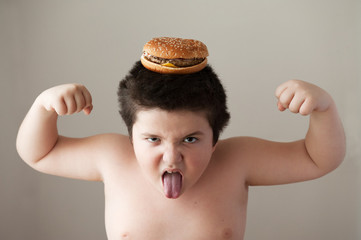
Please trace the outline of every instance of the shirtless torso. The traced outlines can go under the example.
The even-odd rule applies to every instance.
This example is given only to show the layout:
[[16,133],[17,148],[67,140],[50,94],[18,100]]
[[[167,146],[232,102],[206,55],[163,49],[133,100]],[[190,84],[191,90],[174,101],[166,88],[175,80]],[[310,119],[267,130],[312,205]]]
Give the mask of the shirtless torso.
[[[239,240],[243,239],[245,229],[248,188],[244,182],[235,180],[236,168],[231,168],[229,160],[225,159],[213,159],[197,184],[188,190],[177,199],[168,199],[151,185],[141,174],[133,174],[141,172],[135,160],[128,165],[129,169],[119,166],[110,167],[104,180],[106,206],[105,215],[107,232],[109,240],[128,239],[147,239],[151,240],[182,239],[235,239]],[[217,148],[222,148],[221,141]],[[242,178],[238,172],[238,179]],[[217,157],[217,152],[213,155]]]

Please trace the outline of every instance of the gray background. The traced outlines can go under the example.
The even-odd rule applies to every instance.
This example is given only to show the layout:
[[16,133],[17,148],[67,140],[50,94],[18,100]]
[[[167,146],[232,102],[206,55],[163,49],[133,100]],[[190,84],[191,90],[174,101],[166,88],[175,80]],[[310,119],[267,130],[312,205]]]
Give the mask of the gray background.
[[320,86],[332,94],[336,102],[345,127],[348,151],[345,162],[334,172],[318,180],[288,185],[250,188],[250,192],[246,233],[245,239],[312,240],[350,240],[361,239],[361,154],[360,47],[361,37],[360,24],[361,8],[360,1],[350,0],[312,0],[296,1],[290,0],[176,1],[64,0],[60,1],[48,0],[0,0],[0,112],[1,116],[0,207],[0,239],[35,239],[40,240],[75,239],[106,239],[104,227],[104,204],[102,184],[61,178],[38,173],[21,161],[15,150],[15,140],[18,127],[35,98],[41,91],[58,84],[76,82],[86,85],[93,95],[94,110],[91,116],[77,115],[59,119],[60,132],[64,135],[79,137],[106,132],[127,132],[118,114],[116,91],[118,82],[140,56],[143,44],[154,36],[172,36],[198,39],[207,44],[210,52],[209,61],[223,81],[229,97],[229,107],[232,114],[231,123],[222,136],[249,135],[279,141],[302,139],[307,129],[308,118],[277,110],[274,90],[280,83],[293,78],[307,80]]

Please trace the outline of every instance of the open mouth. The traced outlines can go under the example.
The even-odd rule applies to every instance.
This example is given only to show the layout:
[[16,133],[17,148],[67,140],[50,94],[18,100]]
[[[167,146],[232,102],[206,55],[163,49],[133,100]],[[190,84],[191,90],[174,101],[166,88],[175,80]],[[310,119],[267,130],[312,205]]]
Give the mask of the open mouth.
[[166,197],[169,198],[175,199],[179,197],[181,193],[182,187],[182,183],[183,177],[180,171],[176,170],[166,170],[163,174],[162,176],[163,190]]

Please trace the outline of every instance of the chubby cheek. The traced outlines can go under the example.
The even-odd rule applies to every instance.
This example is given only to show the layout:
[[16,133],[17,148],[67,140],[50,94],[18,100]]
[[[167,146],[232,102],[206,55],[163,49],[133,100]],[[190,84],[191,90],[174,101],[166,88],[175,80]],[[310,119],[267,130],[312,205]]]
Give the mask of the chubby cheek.
[[209,163],[212,156],[213,151],[208,151],[204,149],[199,152],[190,155],[190,157],[185,159],[187,168],[186,176],[188,176],[188,179],[185,179],[186,183],[192,185],[199,180],[203,173],[206,169]]
[[158,178],[159,170],[159,166],[161,159],[161,154],[157,153],[154,149],[148,148],[148,147],[141,144],[135,144],[134,147],[135,154],[137,159],[137,161],[142,171],[147,177],[148,179],[152,179],[154,180],[157,176]]

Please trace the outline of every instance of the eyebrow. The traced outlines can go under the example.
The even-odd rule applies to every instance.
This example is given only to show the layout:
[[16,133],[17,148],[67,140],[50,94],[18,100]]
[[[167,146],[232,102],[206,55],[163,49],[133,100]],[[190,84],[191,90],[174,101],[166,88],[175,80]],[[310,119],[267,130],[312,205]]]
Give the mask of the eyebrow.
[[[187,134],[183,137],[186,137],[196,135],[203,135],[205,134],[201,131],[196,131],[189,134]],[[156,134],[145,132],[140,134],[143,136],[150,137],[158,137],[158,135]]]
[[191,133],[186,135],[186,136],[199,135],[204,135],[204,133],[200,131],[198,131]]

